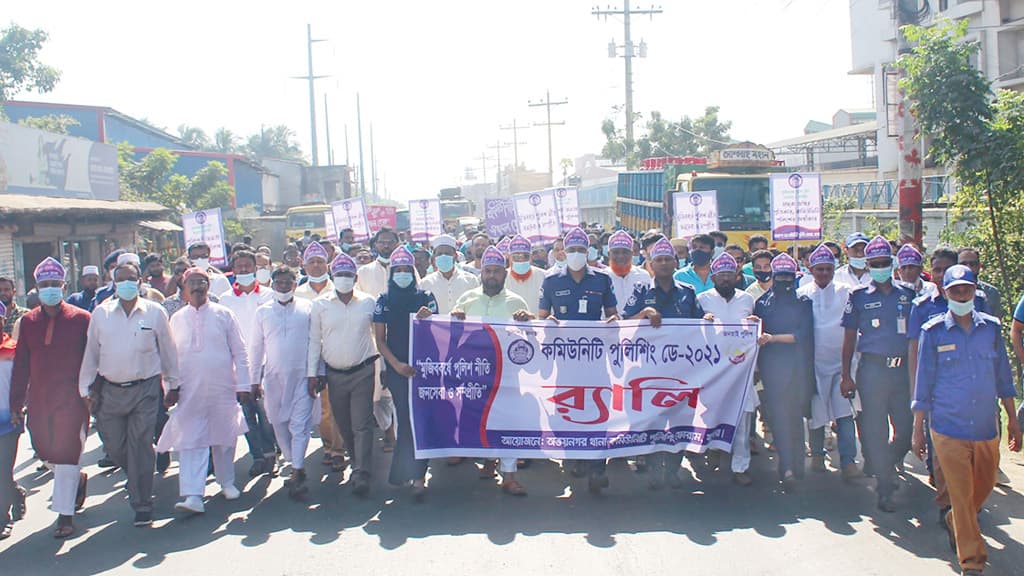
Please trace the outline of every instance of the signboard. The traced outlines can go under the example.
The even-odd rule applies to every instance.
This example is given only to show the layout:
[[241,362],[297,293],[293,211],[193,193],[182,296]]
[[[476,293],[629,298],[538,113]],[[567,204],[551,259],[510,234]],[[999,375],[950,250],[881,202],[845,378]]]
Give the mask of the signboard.
[[384,227],[396,229],[397,209],[392,206],[371,205],[367,207],[367,212],[366,216],[371,232],[375,233]]
[[561,226],[555,194],[553,188],[541,191],[522,193],[513,196],[520,234],[527,238],[533,244],[549,244],[562,237]]
[[324,211],[324,217],[326,234],[327,238],[326,239],[332,243],[337,244],[339,243],[339,232],[335,224],[333,213],[332,211]]
[[699,234],[704,234],[719,229],[719,220],[717,200],[717,191],[677,192],[673,194],[675,233],[674,238],[689,238]]
[[773,152],[768,148],[749,142],[745,142],[712,152],[708,164],[710,168],[727,167],[769,167],[775,165],[775,157]]
[[496,239],[506,235],[514,235],[519,232],[519,228],[516,215],[515,201],[511,198],[493,198],[484,200],[485,218],[487,234],[492,238]]
[[227,260],[224,248],[224,234],[220,207],[214,209],[199,211],[183,215],[182,222],[186,247],[202,242],[210,246],[210,263],[218,267],[227,265]]
[[557,187],[548,189],[554,191],[562,234],[580,225],[580,212],[578,190],[576,187]]
[[822,239],[823,218],[822,212],[821,180],[819,174],[805,173],[794,173],[790,174],[770,174],[771,233],[773,241],[813,241]]
[[587,459],[629,456],[664,451],[703,452],[710,448],[730,451],[756,365],[759,324],[747,321],[731,324],[667,318],[657,330],[641,320],[606,323],[574,321],[524,323],[483,319],[453,320],[443,315],[412,322],[410,360],[417,374],[410,382],[408,400],[417,459],[453,456]]
[[354,234],[354,242],[368,242],[371,236],[371,232],[366,217],[365,205],[361,196],[347,199],[331,202],[331,209],[336,230],[352,229]]
[[120,194],[117,147],[0,121],[0,194],[18,194],[115,201],[120,199]]
[[415,242],[427,242],[443,233],[443,222],[441,212],[440,199],[435,198],[431,199],[412,200],[408,202],[409,209],[410,231],[411,240]]

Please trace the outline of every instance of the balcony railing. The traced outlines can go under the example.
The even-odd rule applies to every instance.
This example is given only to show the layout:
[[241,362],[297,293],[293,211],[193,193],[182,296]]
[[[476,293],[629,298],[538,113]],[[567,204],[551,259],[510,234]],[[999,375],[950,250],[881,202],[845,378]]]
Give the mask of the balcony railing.
[[[899,206],[898,186],[896,180],[885,180],[829,185],[822,185],[823,196],[826,200],[835,195],[841,198],[853,198],[855,202],[854,207],[860,209],[893,209]],[[956,192],[956,186],[953,180],[948,176],[931,176],[923,178],[923,204],[927,207],[945,207]]]

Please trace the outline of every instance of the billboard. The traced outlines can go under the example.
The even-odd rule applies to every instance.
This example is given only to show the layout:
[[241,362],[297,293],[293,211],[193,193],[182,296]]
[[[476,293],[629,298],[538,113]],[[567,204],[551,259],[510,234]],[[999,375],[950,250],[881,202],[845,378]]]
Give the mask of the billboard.
[[0,122],[0,194],[17,194],[117,201],[120,197],[117,150],[115,146],[48,132],[15,124]]

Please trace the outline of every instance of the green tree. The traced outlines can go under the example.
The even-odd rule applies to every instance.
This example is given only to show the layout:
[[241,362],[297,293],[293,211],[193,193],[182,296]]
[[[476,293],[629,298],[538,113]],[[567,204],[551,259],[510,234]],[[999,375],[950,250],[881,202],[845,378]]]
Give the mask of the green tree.
[[623,131],[619,130],[612,119],[605,119],[602,124],[602,132],[607,140],[601,154],[614,162],[625,160],[628,166],[633,167],[643,158],[659,156],[707,156],[713,151],[725,147],[730,139],[731,121],[720,121],[719,116],[720,107],[716,106],[707,106],[703,115],[696,118],[685,116],[678,121],[667,120],[659,111],[652,111],[646,125],[646,134],[638,139],[632,151],[626,141]]
[[227,181],[228,171],[223,162],[211,161],[191,177],[173,172],[178,158],[171,150],[155,149],[141,158],[136,158],[133,148],[126,142],[119,145],[119,166],[123,199],[155,202],[173,209],[178,213],[185,213],[197,210],[216,208],[230,208],[234,191]]
[[9,27],[0,31],[0,103],[11,99],[18,93],[26,90],[44,93],[52,91],[60,77],[60,71],[39,61],[39,53],[48,38],[48,34],[42,29],[30,30],[12,23]]
[[260,133],[249,136],[244,152],[255,158],[274,158],[304,161],[302,150],[296,141],[294,132],[287,125],[279,125],[262,129]]
[[79,121],[70,116],[62,114],[51,114],[37,117],[29,116],[18,121],[18,124],[42,130],[53,133],[64,134],[68,134],[69,128],[80,125]]
[[177,129],[179,137],[182,141],[198,150],[207,150],[210,146],[210,140],[206,133],[201,128],[184,124],[180,124]]
[[215,132],[213,143],[210,149],[213,151],[229,154],[239,152],[239,138],[229,129],[222,127]]

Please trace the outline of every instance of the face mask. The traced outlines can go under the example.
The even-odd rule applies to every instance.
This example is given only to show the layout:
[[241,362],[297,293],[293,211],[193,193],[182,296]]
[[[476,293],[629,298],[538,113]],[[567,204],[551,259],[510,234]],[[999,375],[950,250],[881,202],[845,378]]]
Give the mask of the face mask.
[[794,288],[794,281],[789,279],[785,280],[776,279],[773,283],[773,290],[779,293],[785,294],[789,294],[793,292]]
[[315,276],[309,276],[309,282],[315,283],[319,283],[326,282],[330,277],[329,273],[322,274],[324,275],[313,277]]
[[568,265],[566,260],[556,260],[555,263],[556,267],[560,269],[564,268]]
[[579,271],[586,267],[587,263],[587,255],[582,253],[566,253],[566,265],[573,271]]
[[435,269],[433,265],[429,265],[426,271],[426,274],[434,273]]
[[713,253],[713,258],[716,258],[725,252],[725,251],[724,247],[715,246]]
[[632,258],[632,264],[637,267],[640,263],[641,259],[639,255],[634,255]]
[[873,268],[869,269],[870,277],[877,283],[884,283],[892,279],[892,269],[887,267],[888,268]]
[[533,265],[539,268],[544,269],[547,265],[547,264],[546,260],[533,260]]
[[975,303],[973,299],[966,302],[961,302],[953,300],[948,300],[948,309],[956,316],[965,316],[972,313],[975,308]]
[[598,259],[599,253],[597,247],[588,247],[587,257],[589,261],[594,261]]
[[139,291],[139,285],[137,281],[129,280],[116,282],[116,294],[121,300],[130,301],[138,297]]
[[262,284],[267,284],[271,279],[271,271],[267,269],[263,269],[261,268],[256,271],[255,277],[258,282]]
[[683,258],[679,258],[677,259],[678,263],[678,268],[683,268],[687,266],[687,259]]
[[341,245],[341,249],[346,252],[350,249],[351,245],[350,243],[342,243]]
[[715,285],[715,290],[723,297],[727,299],[731,299],[734,295],[736,290],[734,286],[720,286]]
[[335,289],[342,294],[347,294],[352,292],[355,284],[355,277],[337,276],[334,279]]
[[772,277],[772,273],[769,271],[754,271],[754,275],[757,280],[762,283],[768,282]]
[[193,260],[193,265],[201,270],[205,270],[209,269],[210,265],[210,260],[207,258],[197,259]]
[[41,304],[49,306],[55,306],[63,299],[63,288],[59,287],[48,287],[39,289],[39,297]]
[[866,268],[867,266],[866,258],[862,257],[850,257],[849,262],[850,266],[855,269],[862,270]]
[[453,256],[447,255],[439,255],[435,257],[435,260],[438,270],[443,273],[447,273],[451,272],[454,267],[455,260]]
[[700,267],[708,265],[711,261],[712,257],[711,253],[701,250],[691,251],[690,255],[693,265]]
[[609,254],[609,248],[607,245],[602,247],[602,253],[604,256],[608,256]]
[[247,274],[236,274],[235,278],[237,283],[241,286],[246,287],[250,286],[254,283],[256,279],[256,275],[253,273],[249,273]]
[[406,288],[410,286],[413,282],[414,278],[412,272],[397,272],[393,274],[393,280],[396,285],[401,288]]
[[284,292],[279,292],[275,290],[272,293],[275,300],[279,303],[284,303],[288,302],[293,299],[294,291]]
[[530,262],[512,262],[512,271],[519,275],[525,275],[530,271],[531,267]]
[[384,256],[382,255],[377,257],[378,262],[379,262],[383,265],[388,265],[390,260],[389,261],[389,256]]

